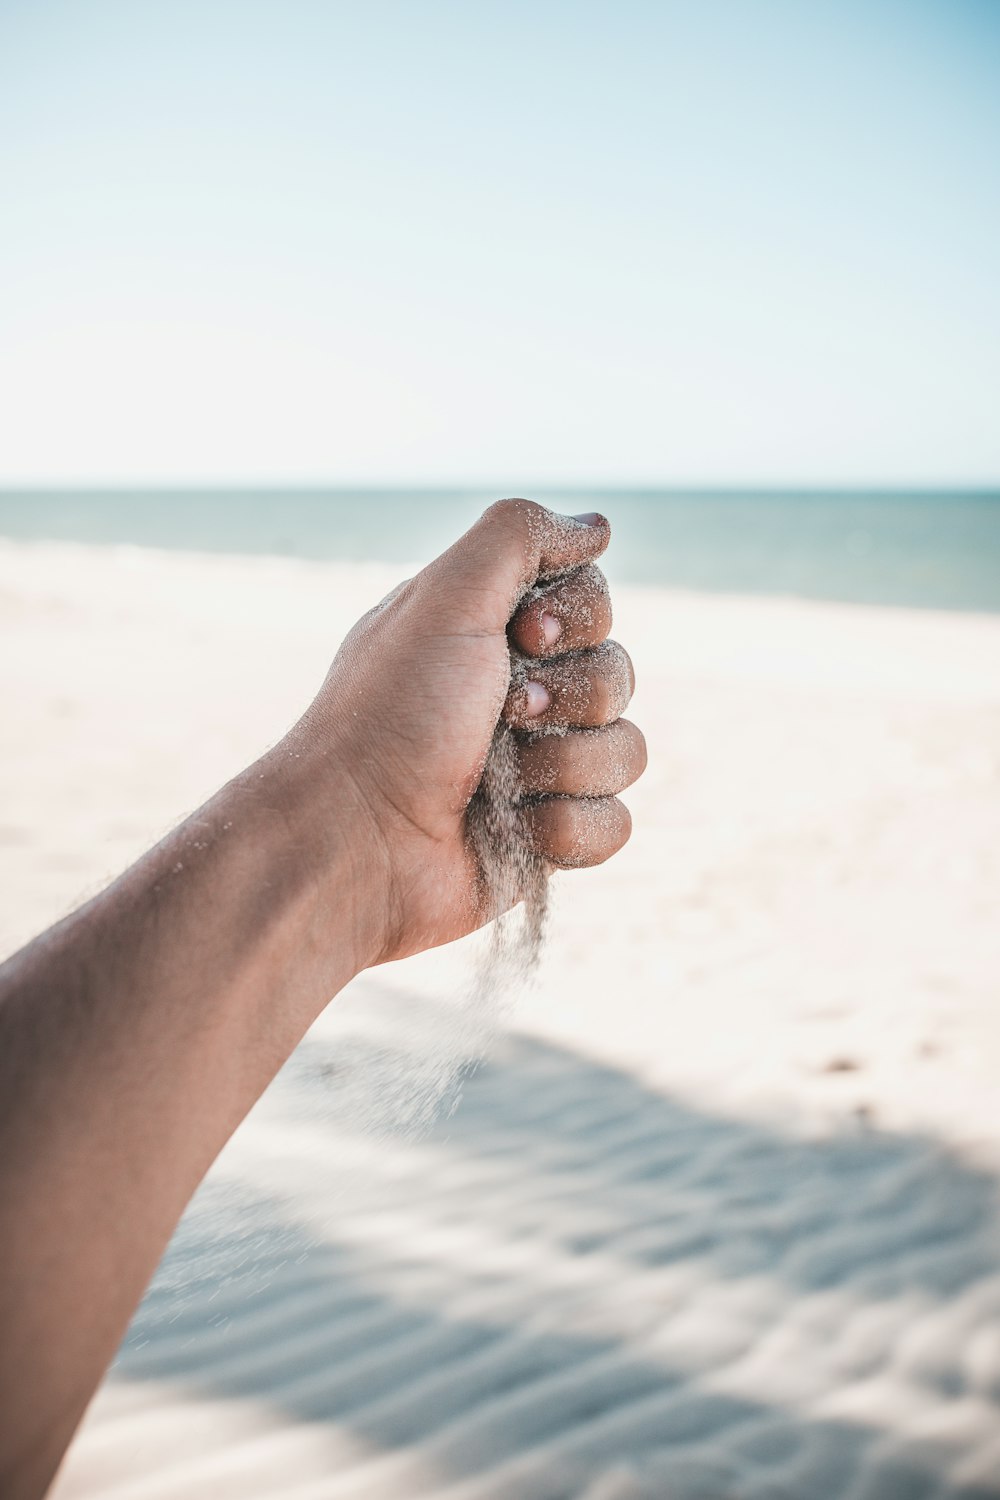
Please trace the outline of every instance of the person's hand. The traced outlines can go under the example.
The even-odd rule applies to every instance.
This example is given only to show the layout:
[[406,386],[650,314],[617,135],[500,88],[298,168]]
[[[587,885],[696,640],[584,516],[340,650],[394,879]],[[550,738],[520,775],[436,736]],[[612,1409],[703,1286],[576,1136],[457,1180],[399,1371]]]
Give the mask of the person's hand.
[[[603,516],[562,517],[524,499],[497,502],[457,543],[360,620],[342,645],[315,702],[286,742],[314,776],[346,778],[360,811],[350,836],[364,841],[363,888],[371,963],[399,958],[467,934],[484,920],[481,881],[468,836],[467,807],[480,779],[499,716],[520,732],[558,729],[566,732],[517,736],[525,803],[521,819],[525,840],[556,868],[600,864],[624,844],[632,830],[628,811],[615,795],[634,781],[646,766],[645,744],[639,729],[620,717],[635,684],[625,649],[607,639],[612,614],[604,577],[592,563],[606,548],[611,530]],[[512,682],[508,641],[528,659],[524,680]],[[317,814],[323,803],[312,785],[310,802]]]
[[[476,860],[468,813],[501,713],[514,728],[526,801],[515,800],[515,824],[544,860],[563,866],[597,864],[627,840],[630,818],[614,795],[641,772],[646,755],[640,732],[618,718],[632,691],[632,669],[624,651],[606,640],[611,616],[602,577],[591,564],[608,543],[609,529],[603,518],[564,519],[524,500],[495,505],[464,538],[360,621],[345,642],[308,713],[274,749],[237,776],[101,893],[0,966],[0,1230],[5,1272],[0,1284],[0,1493],[15,1500],[41,1497],[186,1203],[212,1160],[328,1001],[363,968],[461,936],[493,915],[488,882]],[[529,668],[512,685],[508,638]],[[543,728],[569,728],[565,735],[532,736]]]

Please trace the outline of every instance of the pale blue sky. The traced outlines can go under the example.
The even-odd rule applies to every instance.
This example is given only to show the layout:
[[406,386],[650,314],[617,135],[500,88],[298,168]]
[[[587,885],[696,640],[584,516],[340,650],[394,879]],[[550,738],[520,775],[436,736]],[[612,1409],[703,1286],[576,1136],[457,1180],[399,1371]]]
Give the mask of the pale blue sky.
[[511,493],[545,483],[995,483],[1000,470],[1000,0],[742,0],[675,3],[489,0],[0,0],[0,481],[485,482]]

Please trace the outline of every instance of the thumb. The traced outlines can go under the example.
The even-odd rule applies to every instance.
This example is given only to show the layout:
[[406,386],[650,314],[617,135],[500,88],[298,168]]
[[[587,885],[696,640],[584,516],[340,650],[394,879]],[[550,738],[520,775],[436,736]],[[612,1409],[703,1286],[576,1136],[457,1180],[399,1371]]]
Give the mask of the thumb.
[[563,516],[525,499],[505,499],[497,502],[450,548],[423,571],[433,588],[435,600],[447,609],[458,628],[503,632],[521,597],[540,578],[558,574],[598,558],[610,541],[610,525],[603,515]]

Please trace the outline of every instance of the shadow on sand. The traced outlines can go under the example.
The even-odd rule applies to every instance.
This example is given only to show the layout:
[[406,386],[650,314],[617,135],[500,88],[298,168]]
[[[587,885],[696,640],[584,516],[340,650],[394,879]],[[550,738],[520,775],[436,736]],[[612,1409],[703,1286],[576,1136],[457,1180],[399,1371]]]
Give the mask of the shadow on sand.
[[[238,1203],[208,1186],[182,1225],[121,1352],[113,1381],[177,1380],[187,1393],[260,1399],[291,1423],[332,1424],[359,1437],[372,1456],[330,1479],[330,1494],[380,1500],[440,1496],[508,1500],[765,1500],[921,1500],[924,1496],[999,1497],[1000,1427],[1000,1227],[996,1183],[925,1138],[885,1134],[861,1125],[850,1135],[809,1141],[757,1124],[711,1116],[647,1089],[632,1076],[537,1041],[513,1037],[467,1082],[460,1110],[414,1147],[390,1141],[334,1190],[320,1230],[277,1191],[250,1191]],[[312,1041],[269,1105],[300,1119],[333,1088],[322,1047]],[[334,1158],[339,1134],[320,1144]]]

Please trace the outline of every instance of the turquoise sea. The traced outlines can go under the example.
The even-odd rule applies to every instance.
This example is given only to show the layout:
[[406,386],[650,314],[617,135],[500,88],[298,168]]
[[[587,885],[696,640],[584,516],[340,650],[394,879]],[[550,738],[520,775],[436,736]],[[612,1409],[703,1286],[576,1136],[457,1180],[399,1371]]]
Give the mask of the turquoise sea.
[[[564,511],[601,510],[610,517],[615,534],[607,568],[611,579],[708,591],[781,595],[1000,613],[1000,492],[803,492],[577,490],[532,492],[533,497]],[[0,537],[49,538],[231,553],[272,553],[312,558],[383,559],[405,563],[426,561],[469,525],[495,494],[487,491],[251,490],[0,491]]]

